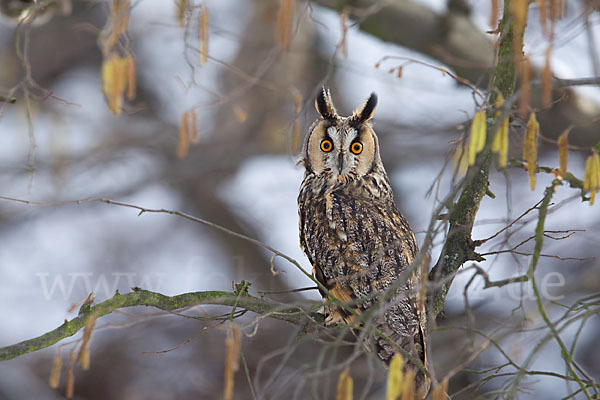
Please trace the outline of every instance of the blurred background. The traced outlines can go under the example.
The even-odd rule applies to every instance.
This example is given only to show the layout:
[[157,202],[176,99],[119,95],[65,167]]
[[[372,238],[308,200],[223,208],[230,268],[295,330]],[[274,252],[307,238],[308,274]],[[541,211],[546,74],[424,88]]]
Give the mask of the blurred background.
[[[114,4],[102,1],[58,1],[42,11],[31,26],[15,25],[26,1],[0,0],[0,95],[16,103],[0,102],[0,196],[43,201],[77,200],[97,196],[149,207],[184,211],[262,241],[299,261],[307,272],[312,269],[299,247],[296,199],[304,171],[296,163],[302,137],[316,116],[312,102],[321,85],[329,86],[340,114],[348,114],[374,91],[380,96],[374,124],[399,207],[422,241],[436,206],[451,187],[454,152],[479,104],[473,90],[438,70],[442,67],[472,82],[482,92],[489,88],[497,35],[489,34],[492,1],[458,0],[407,0],[400,2],[336,1],[189,1],[143,0],[132,2],[128,28],[120,44],[136,61],[137,93],[116,116],[109,110],[102,91],[101,68],[108,55],[104,38]],[[313,285],[291,264],[276,258],[277,275],[271,274],[270,255],[259,247],[216,230],[165,214],[138,214],[135,210],[97,203],[42,207],[4,201],[0,202],[0,347],[46,333],[78,313],[71,308],[94,291],[97,303],[135,286],[171,295],[200,290],[231,290],[233,282],[250,281],[250,291],[284,291]],[[91,369],[75,371],[75,399],[109,399],[222,398],[225,331],[212,321],[182,317],[149,309],[125,309],[99,320],[91,342]],[[439,378],[454,370],[448,393],[457,399],[502,397],[515,368],[499,369],[497,378],[481,381],[488,370],[508,362],[498,349],[522,364],[539,344],[527,368],[565,375],[565,366],[555,341],[549,340],[528,283],[485,289],[479,277],[467,288],[471,313],[466,312],[464,289],[474,273],[470,270],[457,276],[446,304],[447,319],[438,323],[432,334],[433,365]],[[565,240],[546,240],[538,268],[538,282],[546,282],[545,304],[554,322],[564,322],[565,307],[587,298],[581,307],[590,312],[561,328],[560,335],[591,379],[600,379],[598,296],[600,277],[597,244],[600,233],[600,213],[566,185],[559,187],[547,221],[547,230],[581,230]],[[247,315],[238,321],[244,326],[242,346],[252,386],[241,369],[236,376],[235,399],[333,398],[339,371],[320,371],[329,361],[330,347],[307,336],[297,339],[299,328],[279,321]],[[553,106],[538,113],[541,125],[540,166],[558,167],[555,139],[571,124],[569,170],[581,180],[591,145],[600,141],[600,88],[594,85],[553,89]],[[564,16],[556,22],[551,66],[554,77],[570,80],[600,76],[600,5],[593,0],[569,1]],[[484,198],[473,238],[489,237],[538,202],[553,176],[538,173],[536,190],[530,191],[526,170],[492,171],[490,183],[496,199]],[[47,385],[58,344],[47,349],[0,363],[0,399],[63,398],[64,376],[57,391]],[[380,399],[385,394],[385,370],[364,355],[349,370],[355,380],[355,398]],[[530,241],[515,252],[491,255],[481,265],[493,280],[521,275],[527,270],[533,245]],[[532,375],[521,382],[518,399],[561,398],[577,391],[577,386],[554,376]],[[524,49],[533,64],[533,82],[539,82],[549,43],[537,9],[531,5]],[[511,248],[534,234],[537,211],[482,248],[485,253]],[[181,116],[192,109],[198,127],[195,143],[181,145]],[[523,122],[515,118],[511,131],[511,157],[521,158]],[[187,316],[206,317],[228,311],[225,307],[201,306],[186,311]],[[319,300],[317,290],[271,297],[277,301]],[[63,358],[82,335],[61,342]],[[433,241],[432,261],[437,259],[444,232]],[[539,85],[532,88],[532,107],[540,108]],[[208,13],[205,35],[202,39],[202,13]],[[202,64],[202,45],[208,45],[208,59]],[[291,7],[286,39],[285,7]],[[494,337],[494,346],[481,335]]]

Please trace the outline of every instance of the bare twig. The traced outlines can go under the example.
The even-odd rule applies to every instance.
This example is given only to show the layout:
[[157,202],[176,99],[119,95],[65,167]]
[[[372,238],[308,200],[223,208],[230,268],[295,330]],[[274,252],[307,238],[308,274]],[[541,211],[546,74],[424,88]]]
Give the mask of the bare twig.
[[491,236],[487,238],[478,240],[475,242],[479,245],[483,244],[493,239],[512,227],[512,226],[538,207],[540,205],[541,201],[541,200],[538,202],[533,206],[528,209],[524,212],[518,217],[509,224]]
[[33,201],[3,196],[0,196],[0,200],[14,202],[23,204],[47,207],[85,204],[86,203],[103,203],[135,209],[139,211],[138,217],[145,213],[161,213],[174,215],[208,226],[259,246],[272,253],[274,257],[280,257],[288,261],[307,277],[317,285],[318,289],[329,297],[329,301],[339,307],[351,314],[357,315],[356,311],[348,304],[341,301],[329,291],[326,287],[313,277],[310,273],[305,271],[297,261],[291,257],[256,239],[247,236],[230,230],[222,226],[180,211],[165,209],[155,209],[147,208],[137,205],[99,197],[94,197],[85,199],[64,201],[47,202]]
[[134,209],[139,211],[138,217],[145,213],[161,213],[175,215],[216,229],[259,246],[270,252],[275,256],[281,257],[297,267],[303,273],[317,283],[312,277],[312,275],[308,273],[300,266],[298,262],[291,257],[258,240],[230,230],[217,224],[211,222],[180,211],[165,209],[164,208],[158,209],[147,208],[137,205],[99,197],[95,197],[77,200],[57,201],[36,201],[0,196],[0,200],[45,207],[51,207],[71,205],[78,205],[88,203],[103,203],[125,207]]
[[[551,185],[547,187],[541,204],[539,208],[539,217],[535,232],[535,249],[532,255],[528,273],[534,292],[539,313],[550,330],[552,335],[561,349],[561,353],[570,374],[577,382],[588,399],[592,398],[589,393],[586,385],[575,371],[572,364],[572,359],[568,350],[560,336],[558,331],[555,326],[550,320],[543,305],[541,296],[535,280],[535,272],[542,248],[543,244],[545,220],[550,202],[555,191],[556,185],[560,184],[560,180],[554,180]],[[523,375],[521,371],[514,379],[511,394],[512,395],[516,394],[521,375]]]
[[567,79],[553,78],[555,88],[577,86],[596,85],[600,85],[600,77],[592,77],[588,78],[571,79]]

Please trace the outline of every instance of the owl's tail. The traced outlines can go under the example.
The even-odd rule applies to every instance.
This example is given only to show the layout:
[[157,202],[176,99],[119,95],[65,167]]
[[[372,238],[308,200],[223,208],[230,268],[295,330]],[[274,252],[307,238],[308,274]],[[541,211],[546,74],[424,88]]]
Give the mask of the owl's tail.
[[383,362],[389,367],[391,360],[398,354],[402,355],[404,362],[404,371],[412,370],[414,374],[416,391],[424,396],[428,392],[430,385],[430,379],[424,371],[429,369],[426,355],[425,332],[420,319],[414,316],[419,314],[406,302],[402,302],[392,306],[381,316],[373,322],[374,331],[371,335],[368,344]]

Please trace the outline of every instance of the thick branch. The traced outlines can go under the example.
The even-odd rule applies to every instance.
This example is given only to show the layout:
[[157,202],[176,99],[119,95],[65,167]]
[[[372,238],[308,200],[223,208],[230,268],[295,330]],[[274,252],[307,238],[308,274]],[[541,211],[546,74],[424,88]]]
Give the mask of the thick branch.
[[[487,193],[489,171],[493,156],[489,144],[479,157],[474,166],[469,169],[465,185],[457,203],[453,206],[449,216],[449,229],[446,241],[439,259],[430,274],[430,280],[443,282],[433,298],[433,312],[436,317],[443,309],[445,299],[453,280],[453,276],[464,263],[470,260],[483,260],[474,250],[475,246],[471,237],[472,228],[483,197]],[[505,0],[504,13],[501,25],[503,34],[500,44],[498,56],[498,62],[495,70],[493,86],[490,97],[490,104],[494,104],[498,92],[502,94],[506,100],[512,97],[515,89],[516,75],[513,57],[514,52],[513,48],[514,42],[515,27],[509,12],[509,6],[510,0]],[[521,32],[518,42],[522,49],[523,32]],[[488,142],[492,139],[488,135]]]
[[64,323],[57,328],[38,337],[12,345],[0,348],[0,361],[7,360],[48,347],[63,339],[73,336],[86,325],[86,323],[92,316],[99,317],[109,314],[118,309],[136,306],[148,306],[167,311],[171,311],[199,305],[223,305],[251,311],[263,315],[300,325],[315,321],[322,322],[323,318],[321,314],[311,312],[299,306],[280,306],[267,300],[248,295],[244,290],[233,292],[216,291],[194,292],[173,296],[166,296],[155,292],[134,288],[133,292],[125,294],[116,293],[112,298],[94,306],[85,305],[81,308],[78,316]]

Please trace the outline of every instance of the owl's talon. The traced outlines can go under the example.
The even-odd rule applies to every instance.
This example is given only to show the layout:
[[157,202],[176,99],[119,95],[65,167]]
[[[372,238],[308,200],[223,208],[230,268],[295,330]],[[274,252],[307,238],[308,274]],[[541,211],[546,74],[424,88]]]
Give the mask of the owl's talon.
[[325,325],[328,326],[337,325],[342,322],[344,322],[344,320],[340,312],[336,310],[333,310],[329,309],[327,315],[328,313],[328,315],[325,320]]
[[325,321],[325,325],[328,326],[336,325],[337,324],[335,320],[334,322],[334,316],[333,314],[329,314],[326,318]]

